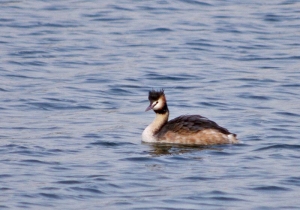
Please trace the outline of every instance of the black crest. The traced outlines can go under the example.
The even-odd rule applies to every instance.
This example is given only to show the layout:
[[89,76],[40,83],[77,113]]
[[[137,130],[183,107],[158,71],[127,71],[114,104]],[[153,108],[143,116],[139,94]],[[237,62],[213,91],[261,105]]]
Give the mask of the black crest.
[[156,90],[149,91],[149,94],[148,99],[151,101],[155,101],[159,99],[163,94],[164,96],[164,90],[162,89],[159,91],[154,91]]

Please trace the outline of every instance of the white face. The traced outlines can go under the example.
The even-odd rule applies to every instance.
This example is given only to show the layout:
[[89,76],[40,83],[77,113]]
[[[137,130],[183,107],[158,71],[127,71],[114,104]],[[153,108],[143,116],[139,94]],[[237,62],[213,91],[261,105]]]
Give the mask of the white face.
[[164,100],[161,98],[157,99],[159,100],[153,102],[151,105],[153,108],[151,109],[155,110],[159,110],[163,108],[165,104]]

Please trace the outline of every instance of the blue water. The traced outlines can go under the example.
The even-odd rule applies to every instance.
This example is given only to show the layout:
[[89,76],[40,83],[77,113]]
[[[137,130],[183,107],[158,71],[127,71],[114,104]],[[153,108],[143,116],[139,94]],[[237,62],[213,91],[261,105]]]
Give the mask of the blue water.
[[[61,1],[34,0],[30,1],[2,0],[0,4],[0,114],[0,209],[224,209],[300,209],[300,177],[300,70],[300,2],[289,0],[263,1],[230,1],[166,0],[147,1],[125,0],[120,1],[72,0]],[[144,111],[148,105],[147,94],[152,88],[165,89],[172,118],[185,114],[202,114],[237,134],[242,144],[205,147],[185,147],[165,145],[151,145],[141,143],[141,132],[155,118],[153,113]]]

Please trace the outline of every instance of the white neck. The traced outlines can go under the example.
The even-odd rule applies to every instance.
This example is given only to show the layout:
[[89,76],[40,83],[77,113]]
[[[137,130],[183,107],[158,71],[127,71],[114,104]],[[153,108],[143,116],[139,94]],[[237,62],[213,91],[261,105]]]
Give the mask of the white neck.
[[155,118],[151,124],[147,126],[145,130],[143,132],[142,136],[142,140],[145,142],[154,142],[158,140],[155,138],[155,134],[157,134],[162,127],[168,122],[169,113],[167,110],[167,112],[163,114],[159,114],[157,113]]

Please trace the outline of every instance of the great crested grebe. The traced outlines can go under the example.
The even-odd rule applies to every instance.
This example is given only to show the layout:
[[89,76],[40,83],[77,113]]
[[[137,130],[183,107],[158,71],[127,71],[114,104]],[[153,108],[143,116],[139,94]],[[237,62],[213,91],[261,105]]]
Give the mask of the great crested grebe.
[[151,90],[148,97],[150,103],[149,107],[144,111],[153,110],[156,114],[154,121],[150,125],[146,127],[142,134],[142,141],[146,142],[169,143],[175,144],[198,145],[206,145],[223,144],[238,143],[238,139],[236,138],[236,134],[231,133],[226,129],[220,126],[216,123],[206,118],[199,115],[183,115],[176,118],[172,120],[168,121],[169,112],[165,95],[164,90],[158,91]]

